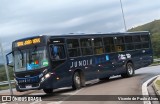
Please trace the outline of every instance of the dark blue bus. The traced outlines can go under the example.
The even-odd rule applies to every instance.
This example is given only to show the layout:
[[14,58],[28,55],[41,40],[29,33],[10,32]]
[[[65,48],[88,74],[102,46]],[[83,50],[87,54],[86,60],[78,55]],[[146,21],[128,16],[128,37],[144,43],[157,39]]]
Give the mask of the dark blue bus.
[[17,91],[23,91],[39,89],[43,89],[45,93],[52,93],[53,89],[70,86],[74,89],[78,89],[83,86],[85,86],[85,82],[94,79],[98,79],[102,80],[109,79],[110,76],[116,75],[120,75],[123,77],[130,77],[134,75],[136,69],[150,65],[153,61],[153,54],[150,37],[150,33],[146,31],[141,32],[135,32],[115,33],[111,33],[103,34],[105,33],[91,34],[71,34],[52,36],[36,36],[22,39],[14,41],[12,45],[12,52],[6,55],[7,59],[7,64],[11,66],[9,62],[11,62],[8,57],[8,55],[13,55],[13,61],[14,75],[16,83],[16,87]]

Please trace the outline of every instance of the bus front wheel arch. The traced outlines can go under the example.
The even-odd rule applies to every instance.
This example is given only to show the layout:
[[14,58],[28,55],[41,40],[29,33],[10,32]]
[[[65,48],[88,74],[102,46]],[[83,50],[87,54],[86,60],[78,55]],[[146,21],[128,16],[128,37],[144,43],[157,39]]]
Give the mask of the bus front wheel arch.
[[85,80],[83,72],[80,70],[76,70],[73,75],[72,80],[72,84],[73,82],[72,87],[74,90],[79,89],[83,86],[85,86]]
[[125,78],[133,76],[135,73],[135,71],[134,66],[132,62],[127,62],[125,66],[125,73],[124,73],[120,75]]

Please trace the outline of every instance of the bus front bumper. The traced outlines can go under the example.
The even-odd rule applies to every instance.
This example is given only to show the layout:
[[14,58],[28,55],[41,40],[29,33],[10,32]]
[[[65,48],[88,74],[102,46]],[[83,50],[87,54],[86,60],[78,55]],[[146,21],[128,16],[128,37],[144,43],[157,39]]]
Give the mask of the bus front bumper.
[[36,90],[45,89],[54,88],[55,77],[54,76],[50,74],[51,75],[47,75],[41,78],[39,83],[33,83],[27,84],[23,83],[25,84],[20,84],[16,83],[16,90],[22,92],[23,91],[32,90]]

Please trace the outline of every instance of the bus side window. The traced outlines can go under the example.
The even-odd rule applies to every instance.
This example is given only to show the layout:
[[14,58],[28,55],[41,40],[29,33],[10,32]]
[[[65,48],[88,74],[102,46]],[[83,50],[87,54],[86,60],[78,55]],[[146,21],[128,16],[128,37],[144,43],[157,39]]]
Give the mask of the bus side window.
[[134,50],[134,46],[132,36],[125,36],[125,44],[126,50]]
[[104,37],[103,39],[105,50],[106,53],[115,52],[115,48],[114,44],[113,37]]
[[141,35],[142,47],[143,48],[149,48],[150,46],[149,39],[150,41],[149,35]]
[[133,40],[135,48],[136,49],[141,49],[142,47],[141,39],[140,35],[135,35],[134,37],[133,35]]
[[141,35],[141,41],[144,42],[148,42],[149,40],[149,35]]
[[125,51],[125,49],[124,40],[122,36],[118,36],[120,37],[114,37],[115,44],[115,48],[117,52]]
[[89,38],[82,38],[81,40],[80,38],[81,48],[82,54],[83,56],[88,55],[92,55],[93,53],[91,42],[91,39]]
[[96,38],[92,38],[92,44],[94,47],[94,54],[103,54],[104,52],[103,51],[103,47],[102,38],[100,37]]
[[69,57],[76,57],[82,55],[80,53],[80,49],[79,40],[77,39],[67,39],[67,43],[68,53]]
[[50,48],[51,53],[51,57],[53,60],[57,60],[66,58],[65,53],[64,46],[62,45],[51,45]]

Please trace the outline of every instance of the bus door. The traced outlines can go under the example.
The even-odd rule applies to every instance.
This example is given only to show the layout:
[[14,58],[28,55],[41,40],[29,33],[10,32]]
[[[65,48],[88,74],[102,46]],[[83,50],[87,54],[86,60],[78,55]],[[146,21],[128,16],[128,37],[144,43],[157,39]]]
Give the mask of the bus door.
[[[56,70],[57,71],[64,71],[62,73],[66,72],[62,69],[65,69],[63,67],[65,67],[66,59],[67,59],[66,54],[66,50],[65,52],[66,49],[64,44],[53,44],[49,45],[50,52],[51,64],[52,68]],[[65,65],[61,68],[60,65],[61,67],[63,63]]]
[[50,54],[51,60],[52,71],[56,73],[55,74],[59,81],[64,82],[59,85],[56,86],[65,86],[69,84],[70,84],[69,76],[70,76],[69,68],[68,63],[66,60],[67,60],[66,51],[66,45],[64,44],[53,44],[48,47],[50,47],[50,51],[51,55]]

